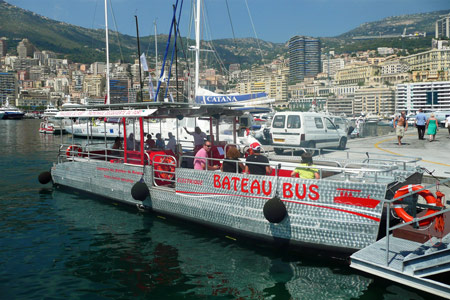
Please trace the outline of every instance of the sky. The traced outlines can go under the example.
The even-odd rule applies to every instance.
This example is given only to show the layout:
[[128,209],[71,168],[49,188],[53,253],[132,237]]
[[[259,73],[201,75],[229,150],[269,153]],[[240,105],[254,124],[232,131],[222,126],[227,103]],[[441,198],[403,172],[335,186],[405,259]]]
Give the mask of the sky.
[[[316,37],[330,37],[339,35],[355,28],[365,22],[377,21],[386,17],[448,9],[450,9],[450,0],[205,0],[207,25],[203,31],[202,39],[210,39],[233,38],[233,31],[236,38],[257,37],[266,41],[281,43],[287,42],[293,35],[304,35]],[[109,28],[129,35],[136,36],[135,14],[139,21],[139,36],[153,35],[155,29],[154,24],[156,20],[158,34],[162,33],[167,34],[169,30],[173,10],[172,6],[177,0],[108,0],[113,8],[108,11]],[[4,0],[9,3],[52,19],[88,28],[104,28],[104,0]],[[180,30],[183,37],[193,38],[190,22],[191,0],[184,0],[180,24]],[[231,22],[228,14],[229,10],[231,17]]]

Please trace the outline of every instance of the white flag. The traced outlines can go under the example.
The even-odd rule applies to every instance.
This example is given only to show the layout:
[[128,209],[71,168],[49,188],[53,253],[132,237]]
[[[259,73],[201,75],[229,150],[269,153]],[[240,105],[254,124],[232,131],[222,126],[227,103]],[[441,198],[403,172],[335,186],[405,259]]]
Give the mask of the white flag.
[[143,68],[144,71],[148,71],[148,67],[145,54],[146,53],[142,53],[142,55],[140,57],[141,64]]
[[149,73],[149,93],[150,99],[153,99],[155,96],[155,92],[154,87],[152,81],[151,73]]

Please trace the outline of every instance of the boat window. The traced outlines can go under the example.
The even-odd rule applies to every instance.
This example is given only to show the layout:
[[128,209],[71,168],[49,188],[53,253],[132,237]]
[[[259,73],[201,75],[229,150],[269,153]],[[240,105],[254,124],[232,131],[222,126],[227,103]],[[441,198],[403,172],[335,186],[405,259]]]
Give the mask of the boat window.
[[323,119],[319,117],[315,117],[314,119],[316,127],[317,128],[319,129],[323,129],[324,128],[322,120]]
[[324,118],[326,126],[327,129],[331,129],[336,130],[336,128],[330,119],[326,118]]
[[287,128],[299,128],[301,127],[300,122],[300,116],[296,115],[289,115],[287,121]]
[[283,115],[278,115],[274,117],[272,127],[275,128],[284,128],[285,124],[285,116]]

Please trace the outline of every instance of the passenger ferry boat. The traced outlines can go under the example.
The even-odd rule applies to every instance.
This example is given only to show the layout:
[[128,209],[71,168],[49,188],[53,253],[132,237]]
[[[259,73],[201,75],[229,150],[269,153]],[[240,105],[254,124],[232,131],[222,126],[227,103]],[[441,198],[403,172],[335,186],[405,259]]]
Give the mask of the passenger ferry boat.
[[[144,150],[144,143],[139,143],[139,148],[127,150],[127,139],[124,140],[124,150],[112,150],[105,138],[105,145],[101,147],[90,139],[83,145],[74,143],[61,145],[57,160],[51,169],[51,178],[55,184],[82,190],[141,208],[179,217],[225,230],[266,240],[278,241],[283,240],[292,245],[305,246],[351,252],[361,249],[377,241],[384,220],[383,209],[386,199],[391,199],[400,187],[410,184],[421,184],[423,170],[416,165],[418,158],[378,158],[346,151],[332,159],[325,156],[315,158],[315,167],[320,170],[321,180],[309,180],[290,177],[291,172],[299,164],[299,156],[271,156],[272,174],[266,176],[194,170],[191,165],[195,155],[185,149],[176,151],[156,149]],[[140,142],[144,140],[144,119],[199,117],[211,116],[211,133],[216,122],[222,116],[239,116],[240,112],[224,106],[202,105],[196,107],[183,103],[148,103],[134,105],[134,109],[113,109],[92,111],[61,111],[57,117],[76,118],[117,117],[135,120],[134,136],[139,136]],[[220,142],[220,136],[210,135],[214,145],[209,163],[219,165],[223,162],[227,148],[235,145]],[[122,126],[124,136],[129,136],[128,126]]]

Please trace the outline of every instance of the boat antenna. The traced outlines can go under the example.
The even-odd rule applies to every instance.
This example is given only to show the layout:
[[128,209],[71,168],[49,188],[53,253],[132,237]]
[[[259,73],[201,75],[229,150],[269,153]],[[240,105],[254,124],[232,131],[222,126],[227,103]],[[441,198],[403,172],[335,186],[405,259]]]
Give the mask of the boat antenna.
[[141,54],[140,48],[139,31],[138,22],[138,18],[136,14],[135,17],[136,24],[137,40],[138,54],[139,72],[140,91],[140,100],[136,102],[143,102],[143,91],[142,93],[143,87],[142,75],[141,66],[141,62],[140,58]]
[[109,75],[110,77],[109,60],[109,43],[108,24],[108,13],[107,0],[104,1],[105,5],[105,30],[106,40],[105,38],[106,44],[106,84],[107,92],[105,104],[110,104],[110,80]]

